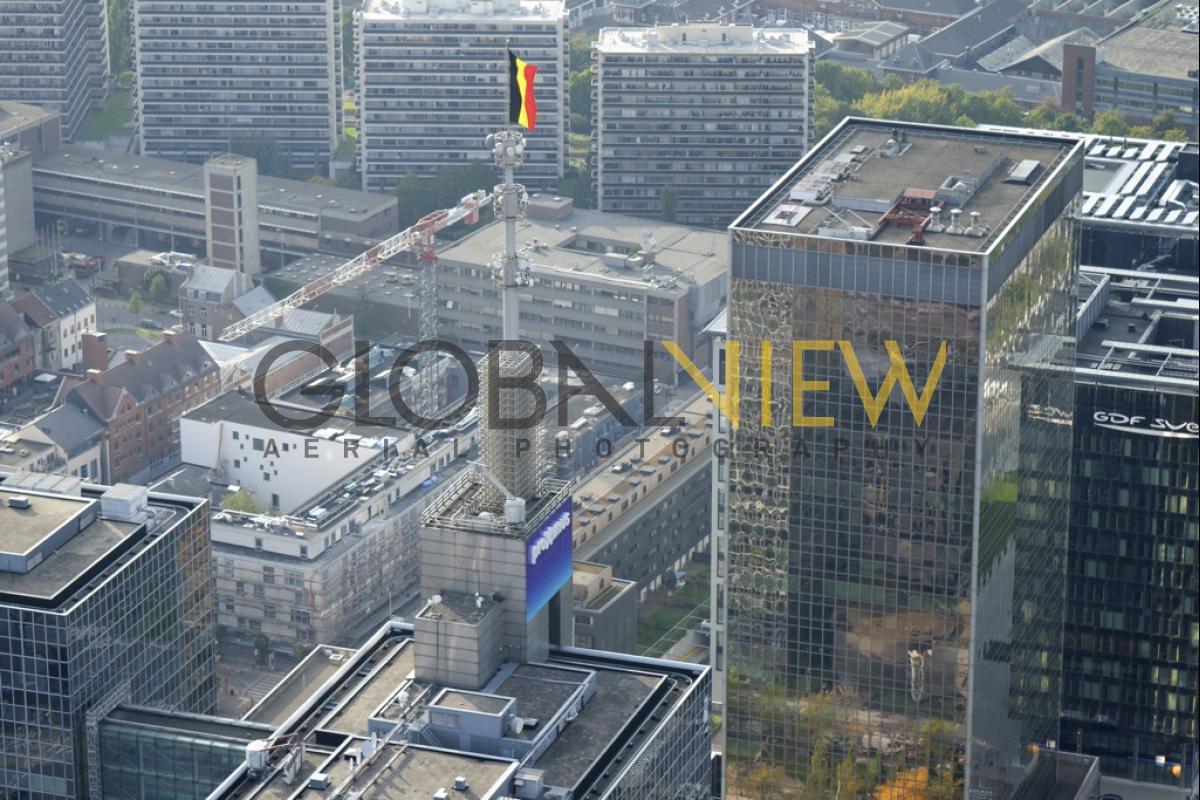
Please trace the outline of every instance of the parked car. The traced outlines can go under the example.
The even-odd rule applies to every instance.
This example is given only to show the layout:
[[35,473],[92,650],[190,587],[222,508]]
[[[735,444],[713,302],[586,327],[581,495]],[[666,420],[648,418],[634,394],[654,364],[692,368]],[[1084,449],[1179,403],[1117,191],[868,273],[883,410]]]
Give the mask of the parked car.
[[148,330],[159,331],[163,330],[163,325],[152,319],[147,318],[141,320],[141,327]]

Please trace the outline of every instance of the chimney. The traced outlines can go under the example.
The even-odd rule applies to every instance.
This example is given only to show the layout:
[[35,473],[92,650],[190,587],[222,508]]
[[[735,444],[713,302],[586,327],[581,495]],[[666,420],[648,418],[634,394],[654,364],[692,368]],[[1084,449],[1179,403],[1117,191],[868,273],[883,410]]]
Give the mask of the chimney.
[[128,349],[124,351],[125,359],[131,363],[136,364],[139,356],[140,355],[138,351]]
[[176,344],[177,337],[180,331],[176,326],[165,330],[162,334],[162,340],[172,345]]
[[108,352],[106,338],[106,334],[102,332],[89,332],[83,333],[81,345],[82,349],[82,359],[85,372],[94,370],[101,371],[107,367]]
[[86,370],[85,375],[87,380],[92,382],[99,383],[102,371],[98,369],[91,368]]

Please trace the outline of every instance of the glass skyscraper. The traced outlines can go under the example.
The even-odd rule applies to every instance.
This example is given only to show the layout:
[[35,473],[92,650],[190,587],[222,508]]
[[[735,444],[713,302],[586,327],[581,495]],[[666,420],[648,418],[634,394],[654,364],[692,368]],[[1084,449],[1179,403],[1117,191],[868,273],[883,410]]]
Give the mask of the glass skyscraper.
[[148,497],[144,487],[120,485],[105,490],[89,488],[66,494],[11,487],[11,479],[0,484],[0,702],[0,796],[44,800],[85,798],[99,778],[98,740],[94,734],[96,721],[115,705],[126,702],[208,714],[216,709],[215,640],[211,602],[212,578],[207,508],[203,501],[155,495]]
[[1081,269],[1068,586],[1064,660],[1062,748],[1099,756],[1104,775],[1181,786],[1193,786],[1197,765],[1197,669],[1200,662],[1200,574],[1196,563],[1200,542],[1200,511],[1196,499],[1200,438],[1197,428],[1197,281],[1194,262],[1183,261],[1140,270],[1087,266]]
[[1074,281],[1079,226],[1071,214],[1083,176],[1082,144],[1048,137],[852,119],[844,122],[731,226],[732,278],[724,377],[732,385],[736,347],[741,403],[716,504],[728,508],[725,528],[718,526],[717,613],[727,683],[724,718],[728,798],[848,798],[887,786],[932,800],[1045,798],[1055,770],[1038,752],[1058,738],[1066,532],[1073,397],[1070,371],[1054,367],[1074,347]]

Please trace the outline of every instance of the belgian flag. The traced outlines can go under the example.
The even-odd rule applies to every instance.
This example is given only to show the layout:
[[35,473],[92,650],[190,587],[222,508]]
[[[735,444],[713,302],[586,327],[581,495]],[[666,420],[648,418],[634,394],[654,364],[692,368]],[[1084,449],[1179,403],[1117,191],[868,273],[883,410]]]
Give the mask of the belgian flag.
[[510,49],[508,53],[509,67],[509,123],[516,125],[520,125],[531,131],[535,128],[537,109],[534,93],[534,80],[538,67],[521,60]]

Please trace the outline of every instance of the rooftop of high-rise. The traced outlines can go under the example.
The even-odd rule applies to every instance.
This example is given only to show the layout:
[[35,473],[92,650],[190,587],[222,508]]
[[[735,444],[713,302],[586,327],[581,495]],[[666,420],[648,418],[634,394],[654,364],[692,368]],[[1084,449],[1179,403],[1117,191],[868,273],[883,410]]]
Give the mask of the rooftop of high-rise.
[[1182,273],[1153,267],[1130,270],[1083,266],[1079,273],[1076,357],[1076,381],[1195,395],[1200,371],[1200,342],[1197,338],[1197,326],[1200,319],[1200,280],[1194,272]]
[[700,22],[637,28],[622,27],[602,29],[594,47],[605,54],[639,53],[686,54],[737,53],[771,55],[803,55],[809,52],[811,45],[807,32],[802,29],[770,28],[755,28],[751,26]]
[[54,611],[65,609],[124,567],[153,541],[155,536],[201,501],[149,494],[145,488],[122,483],[109,487],[85,485],[77,478],[18,472],[0,476],[0,604]]
[[426,19],[452,21],[457,19],[494,21],[500,19],[518,19],[553,21],[562,19],[565,13],[563,0],[368,0],[362,12],[368,19]]
[[1193,239],[1198,239],[1197,221],[1200,217],[1200,185],[1197,181],[1198,144],[1116,137],[1088,137],[1086,166],[1080,215],[1085,224],[1119,230],[1138,230]]
[[850,244],[860,242],[972,253],[986,253],[1001,240],[1011,224],[1047,185],[1058,179],[1064,163],[1083,142],[1026,131],[995,131],[855,118],[846,119],[734,222],[732,227],[758,233],[818,238]]
[[[287,678],[258,705],[276,709],[272,724],[286,714],[268,741],[248,747],[248,760],[211,796],[225,800],[280,798],[332,798],[350,790],[395,800],[466,797],[484,800],[519,795],[521,786],[559,787],[573,797],[595,797],[635,765],[639,751],[706,676],[706,667],[565,648],[539,663],[504,662],[478,692],[421,679],[414,668],[418,643],[409,627],[393,621],[356,652],[318,647],[294,671],[319,678],[301,683]],[[460,604],[464,620],[476,616],[476,605],[449,595],[437,598],[441,612],[446,603]],[[252,709],[245,720],[264,721],[263,715]],[[265,759],[251,764],[261,751]]]

